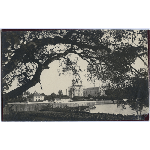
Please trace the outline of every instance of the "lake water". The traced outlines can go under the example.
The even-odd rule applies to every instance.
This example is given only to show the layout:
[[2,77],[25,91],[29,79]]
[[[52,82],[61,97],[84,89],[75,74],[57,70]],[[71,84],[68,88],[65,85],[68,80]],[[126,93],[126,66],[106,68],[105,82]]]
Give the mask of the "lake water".
[[[70,104],[75,103],[80,106],[81,106],[87,103],[94,103],[94,104],[96,108],[92,109],[90,109],[90,113],[99,113],[97,112],[102,113],[117,114],[128,115],[137,115],[137,112],[136,111],[131,109],[129,105],[124,105],[124,107],[121,106],[123,105],[121,105],[117,107],[117,104],[112,104],[108,103],[108,104],[103,101],[97,101],[99,102],[93,101],[77,101],[75,102],[67,102],[64,104],[68,104],[66,103]],[[24,102],[20,103],[19,102],[17,103],[9,103],[12,104],[37,104],[35,103],[40,104],[40,103],[42,104],[51,103],[49,102],[36,102],[22,103]],[[148,114],[149,112],[149,108],[147,107],[143,107],[143,111],[142,109],[141,114]],[[55,105],[58,104],[60,103],[55,103]]]
[[[121,105],[117,107],[117,104],[102,104],[98,105],[94,105],[97,107],[93,109],[90,109],[90,113],[99,113],[97,112],[102,113],[116,114],[129,115],[137,115],[136,111],[131,109],[129,105],[123,105],[125,106],[123,109],[122,105]],[[148,114],[149,112],[149,108],[147,107],[143,107],[143,109],[141,113],[142,114]]]

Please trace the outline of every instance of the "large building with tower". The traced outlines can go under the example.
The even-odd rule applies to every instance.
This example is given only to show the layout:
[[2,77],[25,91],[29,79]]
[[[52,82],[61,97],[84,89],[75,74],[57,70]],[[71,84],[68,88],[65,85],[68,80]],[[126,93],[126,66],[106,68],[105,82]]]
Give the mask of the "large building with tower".
[[68,93],[70,98],[73,98],[75,96],[83,96],[83,86],[81,85],[73,85],[75,86],[70,86],[68,89]]
[[105,92],[106,88],[104,86],[100,87],[95,87],[87,88],[83,88],[83,86],[81,85],[73,85],[75,86],[70,86],[68,89],[68,94],[70,98],[72,98],[76,96],[83,97],[81,96],[85,97],[89,97],[89,96],[93,97],[102,96],[106,96]]

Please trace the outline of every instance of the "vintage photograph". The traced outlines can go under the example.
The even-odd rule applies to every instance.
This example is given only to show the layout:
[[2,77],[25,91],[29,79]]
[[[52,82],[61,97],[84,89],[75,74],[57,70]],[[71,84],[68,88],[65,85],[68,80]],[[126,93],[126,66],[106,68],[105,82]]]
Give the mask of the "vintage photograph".
[[1,30],[1,58],[2,62],[1,71],[1,86],[2,92],[1,99],[2,121],[144,121],[149,120],[149,99],[148,76],[148,30],[102,29],[46,29],[16,30]]

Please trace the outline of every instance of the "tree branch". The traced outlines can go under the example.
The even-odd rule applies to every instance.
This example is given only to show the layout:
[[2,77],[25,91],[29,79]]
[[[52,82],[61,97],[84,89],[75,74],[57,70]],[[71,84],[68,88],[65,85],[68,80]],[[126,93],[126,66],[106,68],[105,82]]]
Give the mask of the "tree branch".
[[141,56],[137,56],[143,61],[144,65],[146,65],[148,68],[148,66],[144,60],[143,60]]
[[10,99],[19,96],[17,95],[22,95],[23,92],[27,90],[31,87],[36,85],[36,83],[40,81],[40,77],[42,70],[42,66],[39,62],[38,64],[38,67],[35,74],[31,80],[30,80],[25,84],[20,87],[17,88],[13,90],[8,93],[4,94],[3,94],[2,98],[3,96],[3,106],[5,106],[5,105],[8,101]]
[[[16,65],[16,63],[22,61],[24,54],[27,54],[27,52],[31,53],[35,52],[40,49],[46,45],[50,44],[54,45],[62,43],[63,44],[69,44],[78,46],[78,48],[84,48],[93,49],[91,50],[95,51],[99,49],[105,49],[107,51],[111,51],[108,47],[103,45],[104,44],[95,45],[97,46],[89,45],[85,44],[85,43],[74,41],[68,38],[62,38],[57,36],[54,38],[50,38],[36,39],[38,38],[32,39],[34,40],[30,42],[25,45],[21,45],[21,47],[19,49],[15,50],[15,52],[14,56],[12,56],[11,60],[4,66],[2,68],[3,72],[2,74],[2,78],[6,76],[9,73],[15,69]],[[33,59],[32,57],[31,59]]]

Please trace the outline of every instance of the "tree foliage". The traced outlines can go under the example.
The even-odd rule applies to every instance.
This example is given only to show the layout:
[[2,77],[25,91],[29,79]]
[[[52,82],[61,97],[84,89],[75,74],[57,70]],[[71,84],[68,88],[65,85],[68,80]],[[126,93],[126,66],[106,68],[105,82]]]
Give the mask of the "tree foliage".
[[59,98],[60,98],[64,95],[63,94],[62,90],[59,90],[58,93]]
[[[146,64],[143,57],[147,57],[147,31],[140,30],[134,31],[136,30],[42,30],[40,31],[16,31],[2,32],[2,91],[4,100],[3,103],[6,104],[8,99],[14,98],[20,95],[31,87],[35,85],[40,82],[40,78],[41,72],[45,69],[47,69],[49,64],[56,60],[64,61],[65,67],[63,67],[63,72],[66,72],[70,70],[76,75],[79,75],[80,67],[78,70],[76,67],[76,63],[71,61],[68,56],[68,54],[75,54],[88,62],[88,80],[97,79],[106,80],[108,79],[115,83],[122,82],[130,78],[131,73],[141,78],[147,78],[147,70],[144,75],[139,71],[133,68],[131,64],[135,61],[137,57],[139,58]],[[17,88],[11,91],[7,92],[11,86],[14,80],[16,80],[18,84]]]

